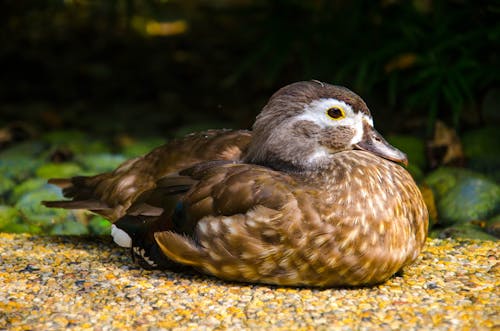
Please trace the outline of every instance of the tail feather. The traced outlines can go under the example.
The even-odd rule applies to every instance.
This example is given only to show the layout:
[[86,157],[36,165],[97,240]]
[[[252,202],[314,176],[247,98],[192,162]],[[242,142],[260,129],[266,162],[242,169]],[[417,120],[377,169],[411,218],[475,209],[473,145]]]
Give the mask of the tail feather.
[[111,208],[107,204],[101,201],[95,200],[87,200],[73,201],[70,200],[66,201],[42,201],[42,204],[47,207],[52,208],[76,209],[87,209],[93,211],[98,211],[105,210]]
[[202,265],[201,261],[205,258],[205,252],[190,238],[171,231],[164,231],[162,232],[156,232],[154,235],[155,239],[161,250],[168,258],[178,263],[196,267],[201,267]]

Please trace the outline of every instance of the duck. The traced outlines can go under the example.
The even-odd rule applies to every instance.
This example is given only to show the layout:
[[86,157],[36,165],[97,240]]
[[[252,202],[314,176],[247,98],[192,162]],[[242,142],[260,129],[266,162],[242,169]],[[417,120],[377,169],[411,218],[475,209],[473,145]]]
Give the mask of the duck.
[[255,120],[252,130],[215,130],[193,134],[166,144],[141,157],[127,161],[112,172],[92,176],[49,180],[62,188],[64,196],[72,200],[43,202],[48,207],[91,210],[108,218],[112,223],[112,236],[116,243],[131,250],[133,258],[144,268],[179,270],[186,267],[229,281],[270,284],[282,286],[330,287],[370,286],[382,283],[416,261],[425,244],[428,227],[428,211],[416,183],[403,165],[407,164],[407,157],[403,152],[389,144],[375,128],[370,110],[362,98],[347,88],[314,80],[291,83],[274,93]]

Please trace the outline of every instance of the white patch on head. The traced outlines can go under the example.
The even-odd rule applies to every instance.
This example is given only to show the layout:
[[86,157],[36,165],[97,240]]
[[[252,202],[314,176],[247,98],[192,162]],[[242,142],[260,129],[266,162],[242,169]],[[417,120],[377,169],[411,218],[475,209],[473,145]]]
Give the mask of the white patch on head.
[[132,245],[132,240],[130,236],[123,230],[117,227],[116,225],[112,224],[111,229],[111,235],[113,238],[114,242],[118,245],[122,247],[130,248]]
[[[353,128],[355,133],[351,141],[352,145],[360,142],[363,136],[363,120],[373,126],[373,121],[371,117],[361,112],[355,112],[350,105],[340,100],[333,98],[321,98],[323,99],[315,100],[306,106],[303,113],[295,118],[295,121],[299,121],[304,120],[312,122],[322,128],[325,128],[337,126],[345,126]],[[337,120],[330,118],[327,114],[327,110],[333,107],[339,107],[346,113],[344,118]],[[324,155],[318,155],[319,157]]]

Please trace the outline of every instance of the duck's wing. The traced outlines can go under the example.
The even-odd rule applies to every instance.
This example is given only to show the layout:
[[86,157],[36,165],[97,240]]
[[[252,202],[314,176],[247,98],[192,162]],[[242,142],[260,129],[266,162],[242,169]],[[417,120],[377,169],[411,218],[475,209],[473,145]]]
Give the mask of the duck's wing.
[[[154,237],[161,250],[170,260],[202,269],[221,278],[248,280],[270,277],[280,277],[280,270],[288,272],[295,268],[284,268],[279,264],[291,262],[283,259],[287,247],[301,247],[307,245],[307,222],[319,222],[319,216],[310,203],[308,194],[301,190],[300,185],[289,175],[263,167],[247,164],[228,164],[220,166],[201,165],[180,173],[198,181],[179,202],[171,220],[172,230],[155,232]],[[282,277],[294,278],[287,274]]]
[[93,176],[86,177],[82,176],[64,179],[52,179],[48,181],[63,188],[64,197],[72,199],[67,201],[52,201],[44,202],[44,206],[71,209],[87,209],[102,215],[112,221],[116,220],[125,215],[127,210],[140,194],[155,187],[158,179],[200,162],[212,160],[239,160],[245,152],[252,136],[250,131],[211,130],[210,131],[192,134],[180,139],[174,140],[155,149],[146,155],[126,161],[114,171]]

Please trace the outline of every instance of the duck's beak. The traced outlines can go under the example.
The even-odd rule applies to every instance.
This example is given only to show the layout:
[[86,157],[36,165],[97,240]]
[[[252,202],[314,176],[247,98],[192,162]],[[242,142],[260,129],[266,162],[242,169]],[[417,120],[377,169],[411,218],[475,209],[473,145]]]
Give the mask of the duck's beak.
[[372,126],[365,122],[364,127],[364,132],[363,137],[361,141],[355,145],[355,148],[367,151],[379,156],[387,159],[393,161],[401,163],[408,165],[408,160],[406,154],[389,144]]

